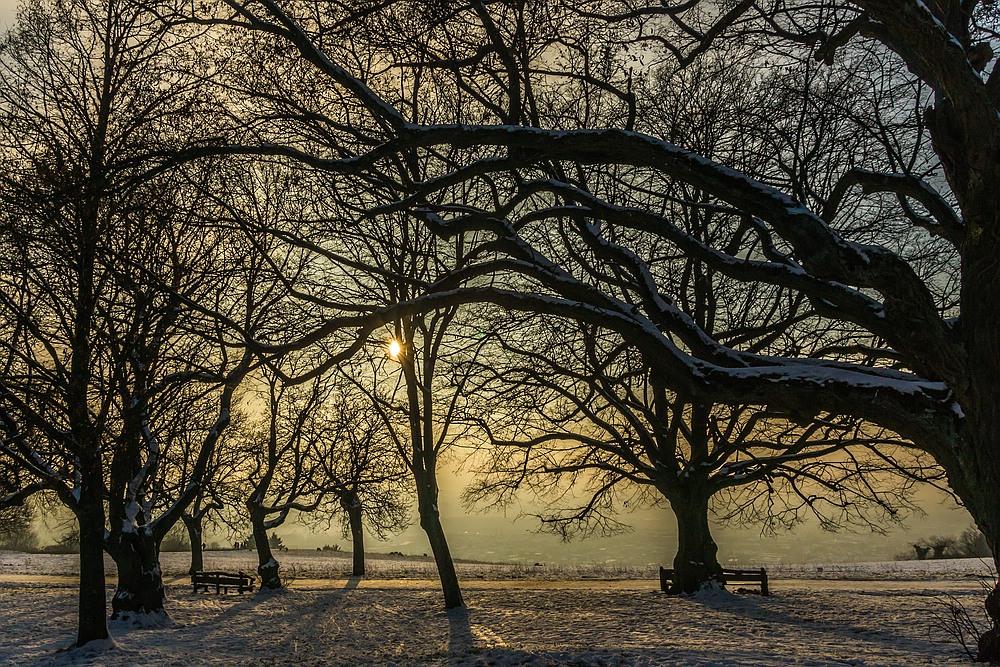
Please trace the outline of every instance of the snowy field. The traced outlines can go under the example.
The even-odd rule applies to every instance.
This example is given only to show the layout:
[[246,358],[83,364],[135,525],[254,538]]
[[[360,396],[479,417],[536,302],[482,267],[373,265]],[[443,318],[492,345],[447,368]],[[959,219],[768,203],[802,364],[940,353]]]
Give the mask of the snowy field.
[[[947,594],[978,612],[983,597],[981,576],[991,571],[979,560],[773,567],[773,597],[718,592],[687,598],[670,598],[658,593],[655,579],[627,579],[628,572],[598,566],[557,580],[555,568],[463,563],[461,569],[468,610],[443,613],[431,563],[421,560],[378,558],[371,563],[380,578],[354,580],[343,578],[350,561],[324,553],[285,553],[282,560],[293,575],[290,589],[281,593],[219,596],[191,593],[185,576],[170,576],[168,608],[173,620],[167,628],[135,629],[111,625],[116,647],[100,657],[57,651],[73,640],[76,604],[72,557],[0,553],[0,665],[39,667],[44,665],[169,666],[204,665],[393,665],[544,666],[637,665],[894,665],[966,664],[960,649],[943,631],[935,619]],[[207,566],[221,569],[253,569],[250,553],[219,552],[208,555]],[[186,571],[186,556],[168,554],[164,557],[167,574]]]
[[[992,577],[992,565],[981,559],[945,559],[941,560],[876,562],[872,563],[764,564],[771,578],[851,580],[947,580]],[[585,565],[558,565],[543,563],[485,563],[458,560],[457,571],[462,579],[531,579],[554,580],[597,579],[658,579],[658,565],[632,566],[615,563],[596,563]],[[351,571],[351,554],[347,552],[326,552],[306,550],[294,550],[275,554],[281,565],[281,573],[293,581],[300,579],[334,579],[348,577]],[[0,575],[58,575],[75,576],[79,573],[78,555],[28,554],[0,551]],[[436,577],[435,563],[430,557],[371,554],[368,559],[369,577],[384,579],[422,579]],[[256,572],[257,563],[254,551],[206,551],[204,569],[213,570]],[[189,570],[190,556],[184,553],[161,553],[161,565],[166,575],[185,575]],[[113,561],[105,556],[106,570],[112,573],[116,570]],[[741,568],[754,569],[762,565],[739,563]]]

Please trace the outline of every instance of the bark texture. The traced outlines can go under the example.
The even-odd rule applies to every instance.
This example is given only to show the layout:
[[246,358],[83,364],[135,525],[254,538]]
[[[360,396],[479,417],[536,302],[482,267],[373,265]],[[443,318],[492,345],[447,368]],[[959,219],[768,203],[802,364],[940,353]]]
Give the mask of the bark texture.
[[359,577],[365,576],[366,571],[364,537],[362,517],[362,506],[359,498],[355,495],[341,499],[341,505],[347,513],[352,539],[352,557],[353,563],[352,576]]
[[441,584],[446,610],[465,606],[456,570],[441,522],[437,505],[437,491],[436,484],[426,482],[422,484],[418,481],[418,510],[421,527],[427,535],[437,567]]
[[720,580],[722,568],[717,559],[718,547],[712,536],[708,516],[708,495],[693,490],[689,495],[678,495],[671,499],[671,507],[676,517],[678,530],[678,549],[673,562],[675,574],[674,585],[670,592],[675,593],[693,594],[711,582]]
[[261,581],[261,589],[280,589],[283,585],[279,572],[279,564],[273,556],[268,537],[263,517],[256,513],[252,513],[251,517],[253,529],[253,536],[258,557],[258,566],[257,571]]
[[106,582],[104,564],[104,540],[105,520],[102,502],[87,502],[87,493],[81,496],[81,502],[76,512],[80,530],[80,577],[78,631],[75,646],[82,646],[92,641],[106,640],[109,636],[107,624],[106,605]]
[[164,608],[165,594],[161,570],[158,559],[159,549],[151,530],[145,527],[139,527],[135,531],[121,532],[118,544],[109,550],[118,570],[118,579],[116,591],[112,599],[112,620],[135,620],[137,616],[158,616],[166,618],[166,613]]

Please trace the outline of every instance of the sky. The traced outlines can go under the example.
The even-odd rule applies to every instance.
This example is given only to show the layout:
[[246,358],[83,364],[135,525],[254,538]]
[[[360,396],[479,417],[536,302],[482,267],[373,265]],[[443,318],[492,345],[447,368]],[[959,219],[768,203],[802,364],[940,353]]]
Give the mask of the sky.
[[5,28],[9,27],[10,23],[13,19],[16,10],[17,2],[16,0],[0,0],[0,27]]

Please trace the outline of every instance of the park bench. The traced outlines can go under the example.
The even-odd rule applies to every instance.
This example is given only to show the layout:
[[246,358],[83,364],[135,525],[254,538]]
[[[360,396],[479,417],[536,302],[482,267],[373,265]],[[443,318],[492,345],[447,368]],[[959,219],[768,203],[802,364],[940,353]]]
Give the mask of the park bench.
[[[769,592],[768,577],[764,567],[757,570],[742,570],[723,568],[719,582],[724,585],[735,582],[757,584],[760,586],[761,595],[768,596]],[[659,570],[661,591],[669,592],[672,587],[674,575],[674,569],[660,567]]]
[[191,575],[194,593],[201,591],[208,593],[210,587],[214,585],[216,594],[227,593],[230,588],[234,588],[241,594],[246,591],[253,592],[255,578],[251,575],[241,572],[235,574],[215,571],[211,572],[198,571]]

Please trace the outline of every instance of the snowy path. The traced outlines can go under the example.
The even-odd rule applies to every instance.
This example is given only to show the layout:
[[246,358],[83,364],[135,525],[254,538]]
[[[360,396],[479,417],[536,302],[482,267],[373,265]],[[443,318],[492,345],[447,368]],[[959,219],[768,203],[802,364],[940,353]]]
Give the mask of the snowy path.
[[284,593],[236,596],[193,595],[180,581],[170,589],[169,608],[175,623],[172,627],[142,630],[112,628],[119,648],[102,657],[81,662],[54,651],[72,641],[76,595],[73,587],[18,581],[15,574],[0,580],[0,664],[22,667],[79,664],[111,666],[348,665],[550,666],[629,665],[761,665],[875,665],[964,664],[958,649],[933,627],[932,614],[945,591],[975,607],[982,598],[977,580],[888,582],[776,581],[773,598],[723,593],[691,599],[668,598],[657,591],[655,581],[465,581],[468,609],[450,613],[440,611],[440,595],[433,581],[342,580],[325,582],[322,588],[307,580],[298,580]]

